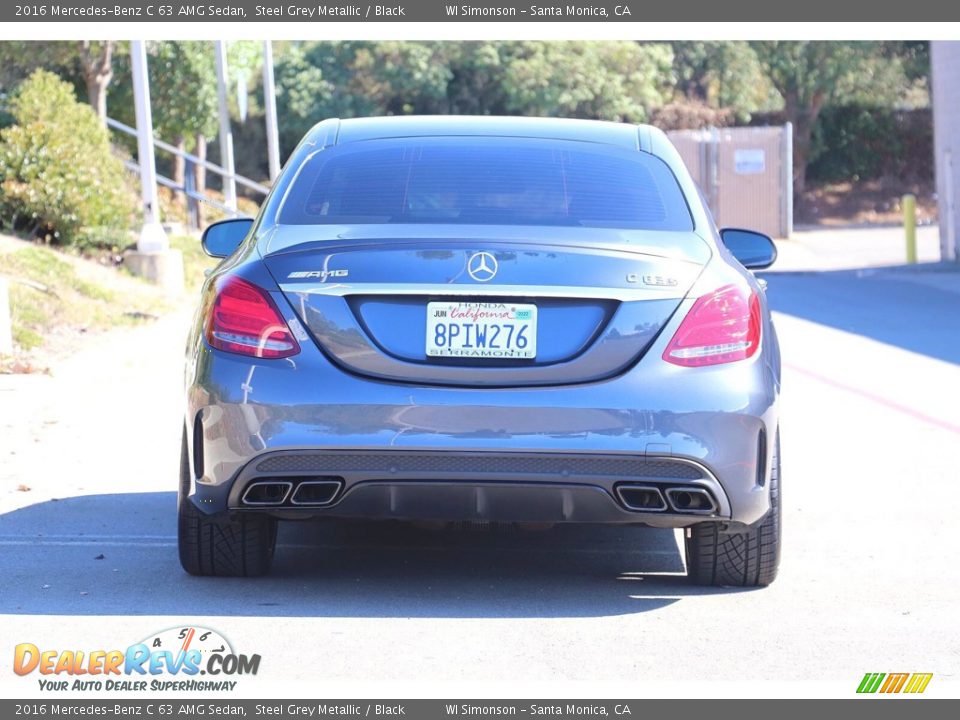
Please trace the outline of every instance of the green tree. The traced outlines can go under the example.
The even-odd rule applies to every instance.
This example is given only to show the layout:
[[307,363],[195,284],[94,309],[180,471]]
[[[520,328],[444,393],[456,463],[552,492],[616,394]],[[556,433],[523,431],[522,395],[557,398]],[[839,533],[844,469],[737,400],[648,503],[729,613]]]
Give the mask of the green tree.
[[453,76],[448,66],[443,43],[349,41],[345,42],[318,42],[283,48],[276,61],[276,77],[278,112],[281,119],[281,144],[287,153],[312,125],[327,117],[350,117],[415,113],[426,114],[448,112],[447,87]]
[[807,42],[764,41],[751,43],[766,76],[783,99],[785,117],[794,127],[794,193],[799,196],[805,189],[806,168],[814,150],[812,143],[814,129],[821,111],[826,105],[853,103],[864,100],[880,105],[896,103],[909,84],[900,58],[890,56],[881,43],[867,42]]
[[87,88],[78,67],[77,46],[76,41],[18,41],[12,40],[0,42],[0,127],[11,124],[13,120],[6,103],[18,86],[35,71],[41,69],[54,73],[72,85],[79,97],[84,97]]
[[740,120],[747,119],[751,112],[770,109],[776,93],[766,77],[755,52],[747,42],[739,41],[706,42],[702,41],[678,41],[672,43],[674,72],[677,79],[677,89],[684,99],[713,108],[730,108]]
[[88,101],[95,111],[100,120],[105,123],[107,115],[107,97],[108,87],[113,77],[113,58],[116,45],[115,41],[93,41],[85,40],[79,42],[79,67],[86,86]]
[[108,88],[113,77],[113,61],[120,48],[115,41],[0,41],[0,93],[10,90],[38,69],[44,69],[54,73],[73,85],[81,97],[85,97],[102,120],[106,117]]
[[381,110],[387,114],[434,114],[447,112],[447,87],[452,77],[444,50],[446,44],[433,42],[428,43],[395,41],[382,41],[359,48],[353,59],[354,78],[361,83],[361,92],[371,97]]
[[323,118],[415,113],[419,114],[458,113],[572,116],[640,121],[648,116],[650,109],[667,101],[673,94],[672,54],[669,45],[626,42],[492,42],[458,43],[374,41],[318,42],[283,47],[276,62],[278,103],[282,146],[287,153],[309,127]]
[[77,101],[72,87],[50,72],[37,70],[19,86],[10,103],[10,111],[15,124],[0,131],[0,218],[5,226],[55,243],[84,245],[116,241],[116,235],[128,228],[133,207],[132,197],[124,184],[124,168],[112,151],[107,131],[91,107]]
[[[205,158],[207,139],[217,133],[217,96],[213,47],[210,43],[189,41],[167,42],[148,42],[148,72],[150,84],[152,118],[156,137]],[[111,108],[112,117],[131,126],[136,126],[131,70],[128,56],[117,62],[117,75]],[[185,164],[182,158],[172,158],[162,151],[158,153],[158,162],[170,161],[172,179],[179,185],[183,185],[185,178]],[[205,185],[205,171],[201,165],[195,168],[196,187],[202,191]],[[129,138],[125,141],[130,151],[135,151],[135,142]]]
[[[155,130],[158,136],[177,146],[178,150],[194,150],[201,144],[205,149],[206,139],[216,134],[218,126],[218,101],[216,83],[214,53],[209,43],[187,41],[151,43],[148,65],[151,84],[151,100]],[[185,165],[182,158],[176,156],[173,161],[173,179],[179,186],[184,184]],[[202,187],[206,183],[198,181],[198,186]]]
[[313,52],[314,44],[297,43],[277,49],[275,63],[275,81],[281,151],[284,156],[289,154],[310,127],[323,118],[324,109],[332,106],[335,89],[334,85],[326,79],[322,66],[318,64]]
[[508,110],[514,114],[579,117],[639,122],[645,120],[650,109],[666,102],[673,92],[672,51],[667,44],[639,44],[632,42],[531,42],[525,43],[506,69],[504,83]]
[[507,67],[516,53],[522,51],[523,44],[512,42],[465,42],[446,45],[446,59],[451,75],[447,88],[447,99],[450,113],[484,115],[505,114],[508,103],[504,82]]
[[881,43],[881,52],[884,57],[895,60],[901,64],[908,80],[926,82],[929,78],[930,68],[929,41],[886,41]]
[[38,69],[44,69],[59,75],[81,89],[81,79],[76,65],[77,55],[77,46],[75,42],[67,41],[19,41],[12,40],[0,42],[0,94],[8,93]]

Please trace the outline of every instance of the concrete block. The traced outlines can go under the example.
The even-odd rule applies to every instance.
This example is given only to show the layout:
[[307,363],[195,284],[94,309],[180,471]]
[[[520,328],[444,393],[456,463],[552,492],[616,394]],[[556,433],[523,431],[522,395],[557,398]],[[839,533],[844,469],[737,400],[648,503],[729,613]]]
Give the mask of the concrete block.
[[168,250],[170,246],[167,235],[162,225],[158,222],[147,222],[141,228],[137,243],[137,249],[141,252],[162,252]]
[[165,251],[145,252],[137,250],[128,250],[123,253],[124,264],[135,274],[154,284],[161,286],[169,293],[174,294],[182,292],[184,288],[184,270],[182,253],[175,249],[169,249]]

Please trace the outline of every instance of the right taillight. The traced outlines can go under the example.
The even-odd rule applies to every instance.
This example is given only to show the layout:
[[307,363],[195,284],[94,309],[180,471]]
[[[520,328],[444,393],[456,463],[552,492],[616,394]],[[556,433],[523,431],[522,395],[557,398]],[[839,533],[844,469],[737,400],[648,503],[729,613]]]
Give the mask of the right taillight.
[[668,362],[678,365],[691,367],[706,366],[743,360],[754,355],[759,347],[761,338],[761,322],[759,297],[753,290],[734,285],[728,285],[697,299],[671,340],[662,357]]
[[205,333],[206,340],[214,348],[243,355],[261,358],[285,358],[296,354],[300,351],[300,347],[283,318],[266,291],[239,277],[228,276],[218,281],[215,288],[215,295],[208,311]]

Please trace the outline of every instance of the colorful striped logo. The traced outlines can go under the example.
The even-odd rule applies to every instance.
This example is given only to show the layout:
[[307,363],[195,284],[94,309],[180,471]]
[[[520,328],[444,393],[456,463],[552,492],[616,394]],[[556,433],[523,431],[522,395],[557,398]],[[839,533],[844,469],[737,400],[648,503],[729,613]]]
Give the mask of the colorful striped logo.
[[861,694],[884,693],[903,693],[916,694],[923,693],[933,676],[933,673],[871,673],[867,672],[864,676],[856,692]]

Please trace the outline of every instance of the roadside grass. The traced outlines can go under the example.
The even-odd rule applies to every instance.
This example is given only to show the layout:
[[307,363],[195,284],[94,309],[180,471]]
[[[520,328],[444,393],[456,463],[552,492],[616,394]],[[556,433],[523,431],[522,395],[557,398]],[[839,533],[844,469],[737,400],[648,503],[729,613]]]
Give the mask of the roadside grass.
[[5,243],[0,249],[0,273],[9,279],[12,328],[14,342],[24,351],[36,350],[48,344],[48,340],[55,335],[61,337],[70,330],[80,333],[123,325],[132,325],[157,316],[171,309],[171,303],[160,291],[138,280],[123,277],[110,268],[55,252],[47,248],[26,243]]
[[176,309],[195,305],[206,272],[219,262],[206,256],[197,237],[172,236],[169,244],[183,253],[186,290],[182,296],[173,297],[129,272],[121,265],[114,265],[110,252],[84,258],[68,250],[56,250],[21,239],[0,234],[0,275],[8,279],[12,328],[15,351],[14,358],[0,359],[0,372],[32,372],[75,350],[98,332],[118,327],[142,324]]

